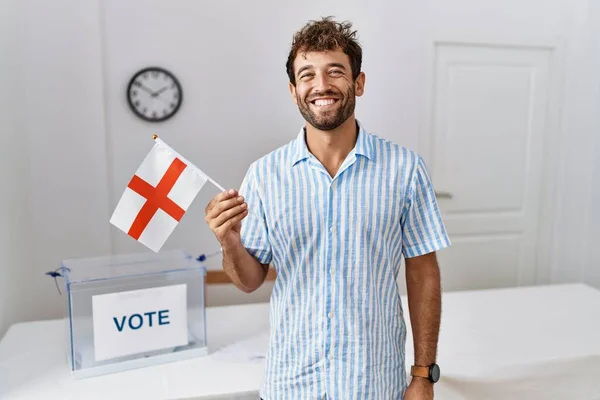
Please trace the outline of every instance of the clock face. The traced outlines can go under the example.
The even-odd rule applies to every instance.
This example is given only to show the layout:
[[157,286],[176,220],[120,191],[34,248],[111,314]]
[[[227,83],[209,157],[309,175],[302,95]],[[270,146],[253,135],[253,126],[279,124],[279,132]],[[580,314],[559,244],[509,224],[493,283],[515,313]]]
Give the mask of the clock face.
[[158,122],[166,120],[173,116],[178,110],[182,101],[182,90],[180,84],[173,74],[168,71],[158,67],[151,67],[142,70],[135,74],[130,81],[127,90],[127,97],[129,105],[134,113],[141,118],[147,121],[154,122]]

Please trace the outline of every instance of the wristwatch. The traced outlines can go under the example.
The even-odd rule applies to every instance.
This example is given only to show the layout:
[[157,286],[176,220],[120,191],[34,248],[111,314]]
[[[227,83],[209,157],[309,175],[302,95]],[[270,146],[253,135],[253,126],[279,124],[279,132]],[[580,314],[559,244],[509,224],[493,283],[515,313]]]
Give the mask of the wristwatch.
[[413,365],[411,368],[411,376],[416,377],[420,377],[429,379],[430,381],[434,383],[438,381],[440,377],[440,369],[438,365],[434,363],[428,366],[419,366]]

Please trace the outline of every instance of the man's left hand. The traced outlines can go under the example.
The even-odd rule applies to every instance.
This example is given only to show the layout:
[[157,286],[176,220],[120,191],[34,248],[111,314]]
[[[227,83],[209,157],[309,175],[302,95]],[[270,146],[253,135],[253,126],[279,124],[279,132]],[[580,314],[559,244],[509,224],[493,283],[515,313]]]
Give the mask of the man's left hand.
[[413,378],[406,391],[405,395],[404,400],[433,400],[434,396],[433,383],[423,378]]

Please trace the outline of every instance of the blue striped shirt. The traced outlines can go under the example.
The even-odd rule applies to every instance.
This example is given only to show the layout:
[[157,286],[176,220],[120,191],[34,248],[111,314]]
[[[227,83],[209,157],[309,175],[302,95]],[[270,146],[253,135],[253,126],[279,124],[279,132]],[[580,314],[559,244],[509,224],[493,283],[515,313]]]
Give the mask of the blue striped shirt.
[[260,263],[273,265],[277,273],[270,301],[270,336],[264,380],[260,394],[264,400],[323,399],[402,399],[407,386],[405,360],[406,327],[397,280],[402,257],[413,257],[438,250],[450,244],[436,201],[432,184],[422,158],[415,152],[369,133],[358,122],[359,132],[355,146],[333,178],[307,148],[303,127],[296,139],[251,163],[240,189],[252,213],[243,220],[241,233],[243,245]]

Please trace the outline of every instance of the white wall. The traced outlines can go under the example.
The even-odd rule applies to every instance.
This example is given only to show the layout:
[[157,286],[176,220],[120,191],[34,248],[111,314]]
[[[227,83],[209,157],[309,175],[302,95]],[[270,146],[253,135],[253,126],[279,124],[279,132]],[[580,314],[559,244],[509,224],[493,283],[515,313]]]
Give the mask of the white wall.
[[30,232],[29,225],[28,189],[29,183],[27,139],[22,123],[22,111],[23,95],[19,70],[21,66],[19,39],[20,25],[18,15],[19,6],[17,0],[0,3],[0,67],[0,137],[0,301],[0,338],[9,325],[23,318],[28,318],[31,314],[32,308],[27,306],[23,290],[28,290],[27,277],[31,275],[31,267],[29,255],[31,249],[26,246]]
[[600,148],[593,146],[598,133],[598,117],[600,101],[600,78],[597,72],[600,66],[600,47],[598,43],[600,18],[597,1],[588,0],[575,3],[568,34],[572,39],[566,43],[566,67],[564,83],[564,105],[561,117],[562,133],[557,181],[557,203],[555,214],[555,232],[550,282],[574,282],[583,281],[586,271],[586,248],[595,246],[593,231],[600,222],[600,216],[595,209],[597,203],[592,203],[592,193],[598,190],[598,177],[593,183],[593,166],[600,157]]
[[587,220],[586,239],[584,250],[585,258],[585,282],[600,289],[600,253],[598,245],[600,238],[600,119],[600,73],[600,38],[600,2],[591,0],[589,18],[589,44],[595,51],[590,52],[589,89],[594,93],[589,112],[593,123],[592,134],[594,139],[593,162],[592,174],[588,185],[590,192]]
[[[105,254],[110,251],[107,221],[109,213],[107,191],[107,169],[100,19],[98,2],[65,1],[48,3],[40,1],[19,2],[4,13],[10,30],[16,23],[20,29],[17,36],[2,36],[8,47],[20,53],[14,58],[1,57],[10,64],[2,68],[2,77],[13,90],[1,92],[10,94],[9,101],[15,112],[9,114],[14,121],[7,137],[3,133],[2,172],[9,174],[6,190],[12,195],[6,200],[2,199],[1,208],[10,220],[7,229],[11,240],[1,240],[0,245],[8,248],[2,255],[9,258],[2,262],[2,293],[19,293],[2,303],[2,310],[14,312],[12,319],[25,320],[49,318],[61,316],[64,297],[60,297],[52,280],[43,273],[59,267],[60,260],[73,257]],[[22,221],[31,221],[32,230],[24,232],[20,225]],[[5,139],[10,142],[10,147],[4,145]]]
[[[597,133],[595,147],[595,152],[596,156],[594,162],[593,176],[590,182],[591,188],[591,204],[587,224],[586,234],[587,236],[586,244],[584,248],[585,264],[585,282],[600,289],[600,252],[598,246],[598,242],[600,239],[600,206],[599,208],[600,201],[600,111],[597,114]],[[596,104],[597,110],[600,110],[600,100]]]
[[[367,8],[363,1],[306,1],[295,5],[292,13],[288,5],[274,0],[258,2],[217,2],[137,0],[53,1],[20,0],[22,30],[19,44],[2,43],[21,52],[20,67],[13,61],[3,67],[20,77],[24,97],[18,100],[20,114],[7,113],[13,145],[27,146],[28,163],[18,158],[19,178],[8,177],[13,195],[3,200],[31,218],[31,236],[11,211],[10,231],[12,243],[2,238],[2,276],[13,278],[0,281],[0,300],[5,301],[13,292],[27,293],[13,319],[53,318],[61,315],[62,301],[51,279],[42,274],[57,267],[60,259],[145,249],[108,224],[109,217],[126,183],[151,145],[151,135],[157,133],[226,187],[237,187],[249,163],[267,151],[294,138],[302,121],[289,97],[284,66],[292,33],[307,20],[329,14],[354,21],[364,48],[364,68],[367,74],[367,93],[358,103],[358,116],[370,130],[420,151],[422,105],[420,98],[425,72],[423,38],[432,30],[458,31],[466,26],[484,35],[529,33],[558,38],[564,43],[564,108],[557,118],[561,119],[561,161],[555,189],[560,207],[556,217],[555,265],[544,281],[563,281],[584,278],[582,245],[586,221],[599,215],[586,201],[591,174],[585,174],[594,160],[591,145],[593,118],[579,116],[578,109],[592,110],[591,102],[599,96],[585,86],[592,67],[587,63],[593,47],[588,15],[592,0],[498,1],[495,6],[474,0],[413,2],[372,1]],[[124,90],[133,72],[148,65],[159,65],[173,71],[183,84],[184,104],[175,119],[159,125],[139,121],[127,108]],[[191,252],[211,252],[218,246],[203,220],[204,205],[216,192],[215,188],[204,189],[164,248],[183,248]],[[215,303],[267,300],[269,287],[251,297],[230,289],[211,289],[209,300]],[[2,146],[2,165],[12,165],[17,153]],[[573,197],[586,204],[587,218],[576,214],[580,207]],[[0,319],[13,310],[0,305]],[[14,19],[12,23],[2,29],[17,30]],[[15,288],[12,282],[18,278],[23,284]]]
[[103,62],[102,58],[100,16],[97,2],[60,0],[49,3],[34,0],[23,6],[23,66],[21,70],[25,93],[24,114],[24,128],[27,133],[30,163],[30,208],[33,230],[28,246],[32,248],[32,266],[25,276],[35,296],[28,296],[29,318],[46,318],[60,315],[64,298],[60,297],[52,280],[43,273],[58,268],[61,260],[67,258],[105,254],[110,251],[107,221],[109,210],[107,203],[107,164],[105,136],[104,89],[102,70]]

